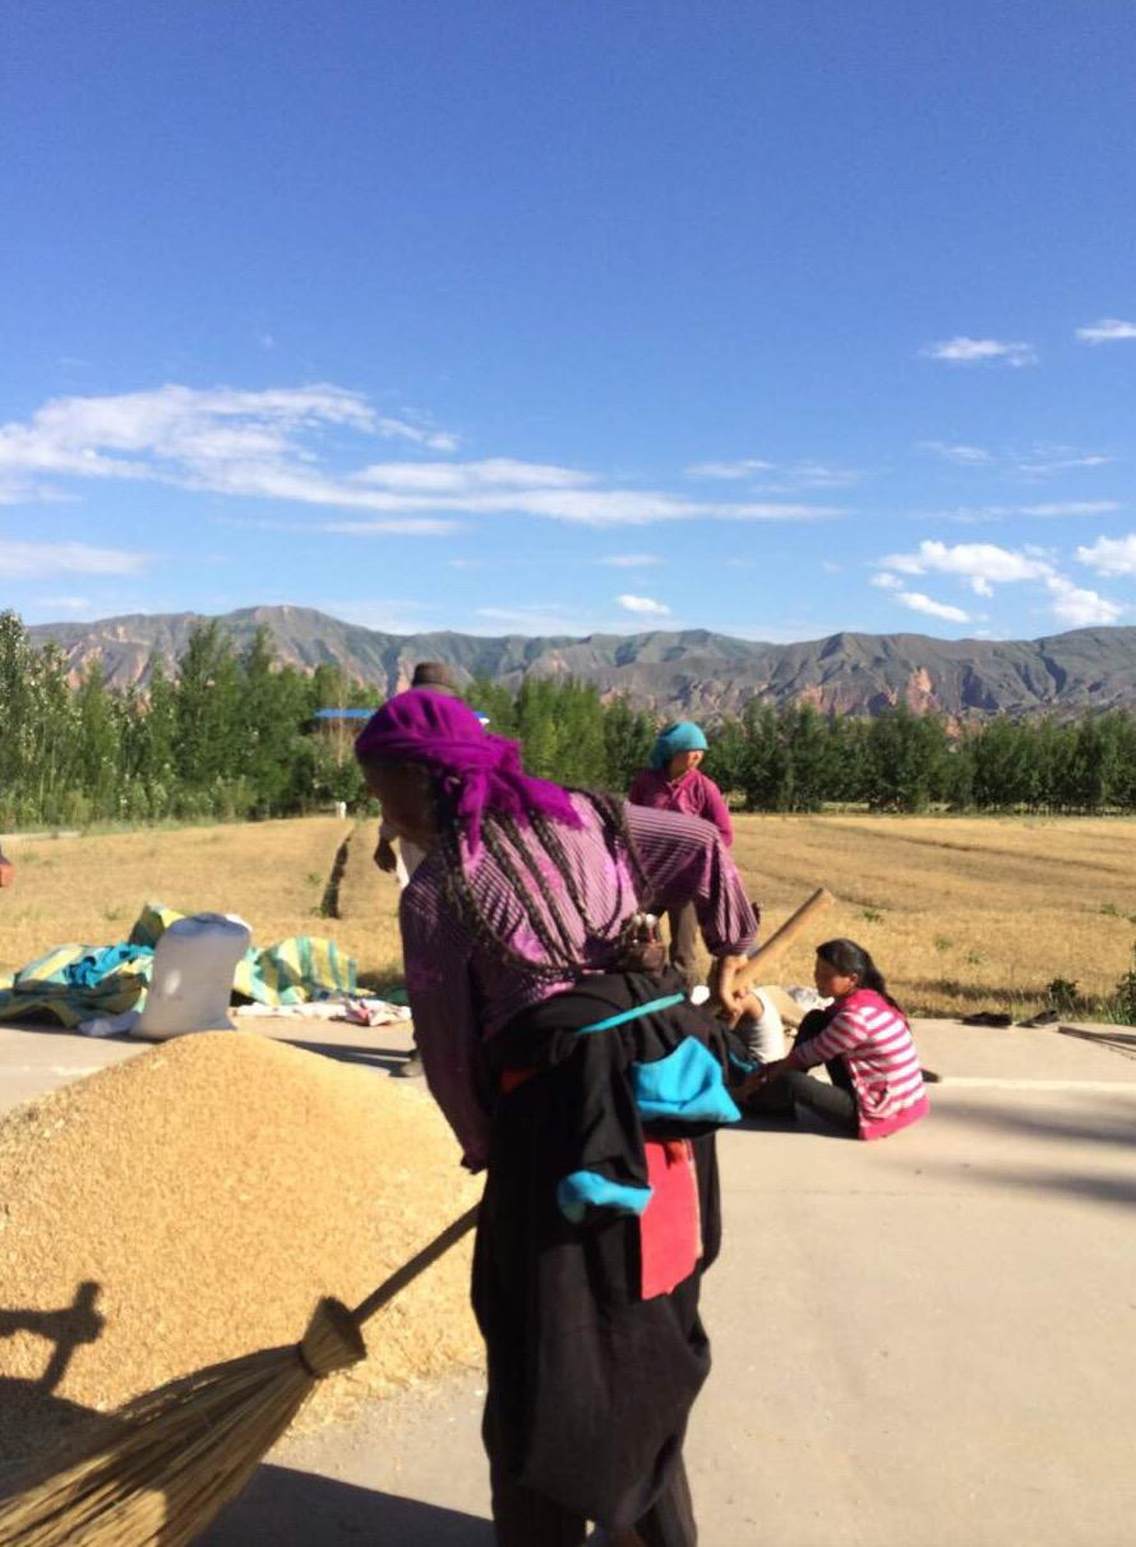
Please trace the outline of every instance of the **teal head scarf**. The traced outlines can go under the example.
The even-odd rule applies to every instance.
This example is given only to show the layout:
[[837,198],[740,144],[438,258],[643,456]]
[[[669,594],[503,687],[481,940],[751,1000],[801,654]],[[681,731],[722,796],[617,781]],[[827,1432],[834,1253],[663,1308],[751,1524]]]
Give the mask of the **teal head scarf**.
[[658,735],[650,757],[650,767],[656,771],[663,771],[674,756],[685,751],[708,751],[708,743],[704,733],[698,725],[689,721],[679,721],[665,727]]

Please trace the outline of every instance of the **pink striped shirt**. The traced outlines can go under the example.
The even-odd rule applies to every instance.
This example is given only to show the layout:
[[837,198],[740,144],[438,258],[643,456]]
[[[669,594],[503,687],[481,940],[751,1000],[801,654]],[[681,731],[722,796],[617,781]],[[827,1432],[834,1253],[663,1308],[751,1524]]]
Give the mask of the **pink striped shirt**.
[[853,1084],[858,1103],[861,1139],[879,1138],[904,1127],[926,1114],[929,1106],[917,1051],[906,1018],[876,991],[859,987],[839,1002],[839,1010],[822,1032],[794,1048],[787,1062],[801,1071],[841,1057]]

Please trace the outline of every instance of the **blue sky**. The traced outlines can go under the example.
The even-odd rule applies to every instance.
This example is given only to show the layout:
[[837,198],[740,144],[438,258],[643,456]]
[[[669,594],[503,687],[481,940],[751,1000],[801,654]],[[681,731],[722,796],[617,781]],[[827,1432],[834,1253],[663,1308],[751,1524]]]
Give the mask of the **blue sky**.
[[1136,16],[1128,2],[763,0],[763,4],[515,0],[260,0],[180,6],[40,0],[5,16],[0,183],[0,599],[31,621],[292,602],[393,631],[568,632],[704,627],[771,640],[814,638],[842,629],[1025,638],[1093,624],[1136,624],[1136,157]]

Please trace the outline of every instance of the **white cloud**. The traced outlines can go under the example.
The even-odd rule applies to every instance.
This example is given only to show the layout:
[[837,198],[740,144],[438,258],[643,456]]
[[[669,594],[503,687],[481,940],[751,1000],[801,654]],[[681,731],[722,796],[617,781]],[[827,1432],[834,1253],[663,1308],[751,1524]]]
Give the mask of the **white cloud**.
[[1136,575],[1136,532],[1115,539],[1102,537],[1090,545],[1078,547],[1076,554],[1078,561],[1101,575],[1112,576]]
[[1076,330],[1076,337],[1083,342],[1093,344],[1136,339],[1136,324],[1118,319],[1102,319],[1093,325],[1081,327]]
[[69,612],[79,614],[88,614],[94,610],[94,604],[90,599],[77,596],[57,596],[40,598],[37,603],[37,607],[44,610],[51,609],[57,612]]
[[404,519],[322,522],[315,525],[290,523],[262,522],[257,525],[278,530],[299,530],[361,537],[390,536],[440,537],[454,535],[462,531],[461,523],[451,520],[423,518]]
[[1119,511],[1122,507],[1118,501],[1103,500],[1101,501],[1072,501],[1048,503],[1018,507],[1017,514],[1038,517],[1095,516]]
[[409,494],[466,496],[488,490],[572,488],[590,485],[595,481],[592,475],[565,467],[529,463],[507,458],[495,458],[475,462],[453,463],[384,463],[366,467],[353,475],[357,481]]
[[177,386],[114,397],[68,397],[48,402],[28,422],[0,425],[0,479],[25,483],[43,477],[151,480],[194,491],[373,513],[376,521],[331,527],[361,535],[387,534],[394,529],[380,518],[423,517],[429,524],[400,523],[397,530],[416,535],[444,535],[453,529],[438,517],[512,514],[601,526],[636,525],[675,520],[808,521],[844,514],[839,508],[801,503],[697,501],[659,491],[604,487],[596,474],[505,457],[457,463],[391,461],[344,472],[327,467],[313,443],[328,428],[363,436],[394,436],[431,449],[452,450],[458,442],[446,433],[377,415],[361,395],[330,385],[248,392],[220,389],[203,391]]
[[0,578],[15,579],[51,577],[61,572],[94,575],[127,575],[140,573],[149,561],[149,555],[129,551],[95,547],[77,542],[29,542],[0,538]]
[[[736,481],[761,477],[760,492],[783,494],[813,488],[846,488],[858,482],[864,474],[858,469],[838,467],[811,460],[802,460],[794,463],[780,464],[763,459],[750,458],[731,461],[707,462],[688,466],[685,470],[687,477]],[[778,481],[771,483],[762,475],[775,474]]]
[[880,589],[893,590],[900,590],[904,589],[904,583],[894,574],[886,571],[882,571],[872,576],[870,582],[874,586]]
[[1078,587],[1072,582],[1060,576],[1052,575],[1046,579],[1046,585],[1054,599],[1052,610],[1055,617],[1061,622],[1073,627],[1082,627],[1114,624],[1124,614],[1125,608],[1102,597],[1095,591]]
[[[1010,550],[991,544],[963,544],[950,547],[938,541],[924,540],[914,554],[894,554],[881,561],[889,570],[916,575],[934,573],[952,575],[966,582],[978,596],[992,597],[996,585],[1026,582],[1039,583],[1050,596],[1053,616],[1064,625],[1075,627],[1115,623],[1125,609],[1094,591],[1079,587],[1058,572],[1049,552],[1031,545],[1019,550]],[[941,607],[925,597],[914,603],[908,597],[921,593],[901,593],[898,598],[918,610],[927,611]],[[1097,555],[1101,543],[1077,551],[1082,563],[1090,562],[1089,555]],[[1113,557],[1107,548],[1102,551],[1106,563]],[[945,616],[940,610],[932,615]]]
[[1113,464],[1116,458],[1095,452],[1083,452],[1074,447],[1040,445],[1027,452],[1013,454],[1011,459],[1014,465],[1014,471],[1027,478],[1043,478],[1066,472],[1091,469]]
[[959,336],[952,339],[927,345],[920,351],[925,357],[957,364],[985,364],[997,362],[1015,367],[1037,364],[1037,355],[1029,343],[1004,341],[993,339],[976,339],[965,336]]
[[907,591],[900,591],[895,598],[911,610],[943,620],[960,623],[969,621],[969,614],[964,610],[955,606],[938,602],[922,593]]
[[692,465],[686,468],[686,473],[689,477],[728,480],[741,480],[757,474],[774,470],[775,464],[763,459],[750,458],[731,461],[711,461]]
[[376,433],[386,438],[402,439],[425,448],[445,453],[455,451],[460,443],[460,438],[455,434],[422,427],[400,419],[380,416],[375,422]]
[[670,615],[671,608],[653,598],[624,593],[617,598],[620,607],[626,611],[642,615],[661,616]]
[[1052,566],[1042,558],[1022,552],[1005,549],[993,544],[961,544],[951,547],[937,540],[923,540],[915,553],[889,555],[881,561],[885,569],[912,575],[935,573],[953,575],[964,579],[978,595],[990,597],[993,585],[1040,579],[1050,573]]
[[660,556],[649,553],[629,553],[612,555],[600,558],[596,562],[602,565],[619,568],[640,568],[661,565],[664,561]]
[[978,466],[989,465],[995,461],[994,454],[984,448],[967,444],[954,444],[937,441],[921,442],[921,448],[948,460],[964,466]]

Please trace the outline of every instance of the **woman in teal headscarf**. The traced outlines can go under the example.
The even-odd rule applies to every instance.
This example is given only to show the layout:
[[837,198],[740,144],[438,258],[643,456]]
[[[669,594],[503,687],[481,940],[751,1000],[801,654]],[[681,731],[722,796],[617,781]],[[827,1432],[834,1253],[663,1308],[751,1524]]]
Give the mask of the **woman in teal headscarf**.
[[[699,769],[709,745],[704,732],[695,722],[685,720],[672,723],[659,732],[646,768],[635,778],[628,797],[633,804],[689,814],[713,823],[727,848],[732,844],[733,830],[728,808],[717,785]],[[694,910],[688,907],[669,913],[671,961],[690,991],[698,981],[696,958],[698,927]]]

